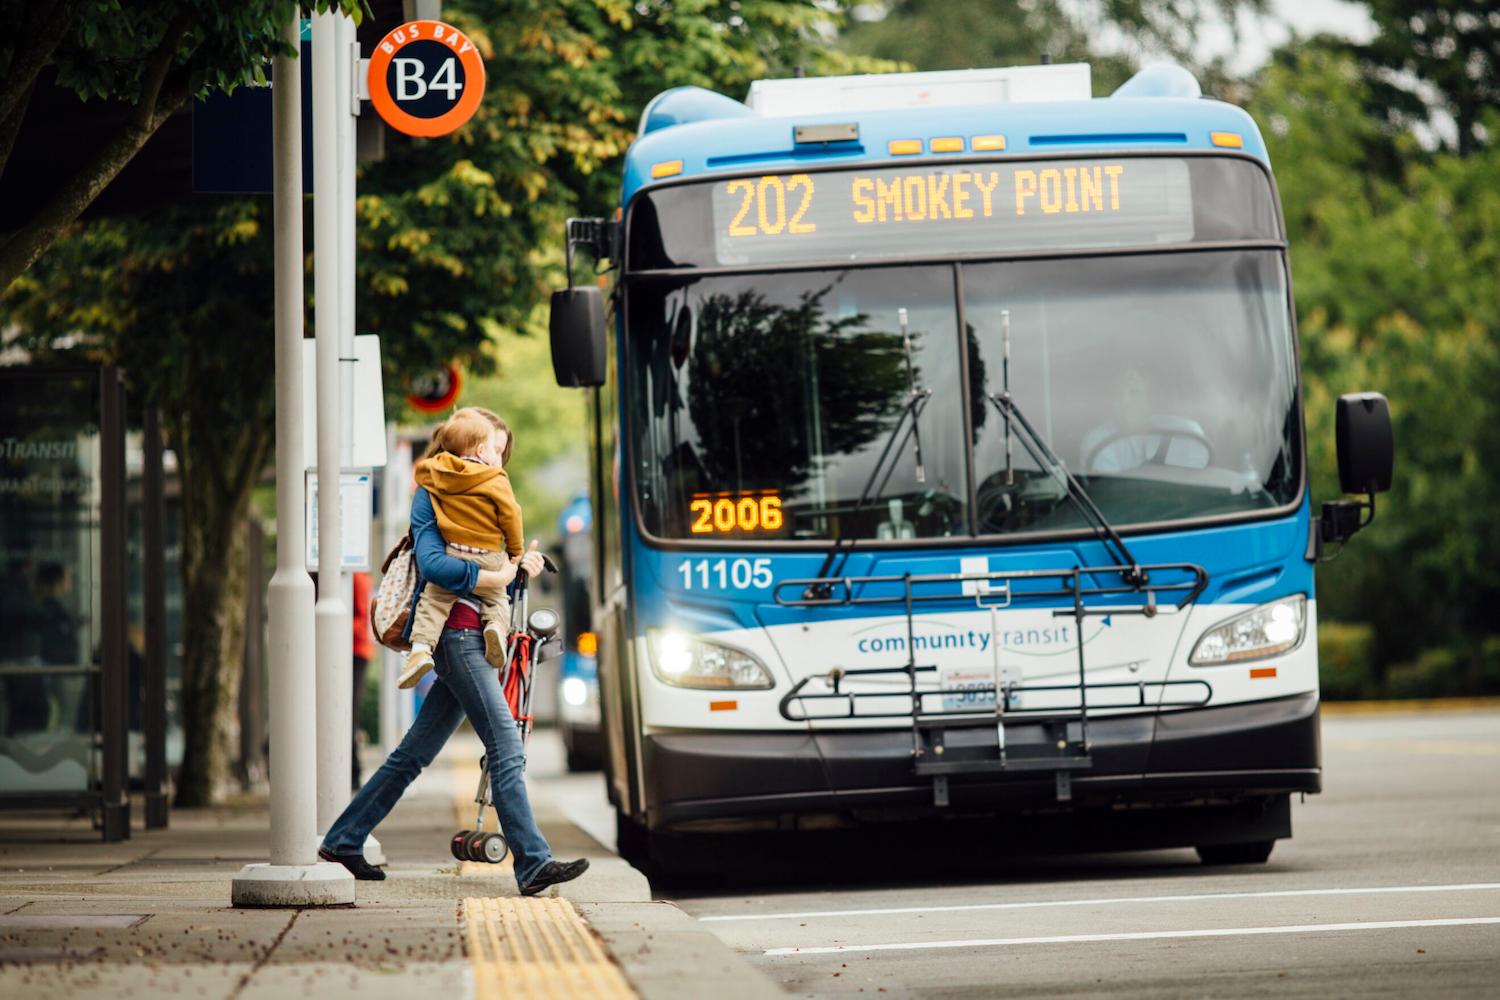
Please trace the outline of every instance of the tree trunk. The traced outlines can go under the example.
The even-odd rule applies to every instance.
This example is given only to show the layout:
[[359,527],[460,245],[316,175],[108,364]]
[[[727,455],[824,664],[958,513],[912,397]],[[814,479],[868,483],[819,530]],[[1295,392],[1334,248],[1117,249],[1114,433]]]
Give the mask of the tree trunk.
[[[223,464],[236,451],[220,450],[217,442],[194,441],[207,455],[178,455],[182,478],[182,532],[183,642],[181,706],[184,734],[184,754],[177,785],[176,805],[183,807],[202,806],[220,800],[233,783],[232,765],[238,742],[238,690],[242,669],[248,508],[253,475],[232,476],[226,485]],[[243,453],[264,458],[264,449],[254,441],[265,433],[252,430],[242,434]],[[182,447],[182,436],[174,435],[174,448]]]

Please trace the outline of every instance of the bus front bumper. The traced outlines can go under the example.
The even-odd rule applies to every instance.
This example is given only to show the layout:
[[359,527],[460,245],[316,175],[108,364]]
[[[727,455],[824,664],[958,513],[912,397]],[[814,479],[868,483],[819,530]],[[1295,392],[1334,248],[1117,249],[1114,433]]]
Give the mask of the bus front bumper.
[[[778,814],[841,813],[887,809],[936,809],[933,780],[914,774],[910,728],[890,730],[841,730],[817,732],[666,732],[645,735],[643,752],[646,823],[654,829],[697,820],[765,817]],[[1090,718],[1091,767],[1072,772],[1069,806],[1162,805],[1261,798],[1321,790],[1318,694],[1310,693],[1274,700],[1154,714]],[[1054,771],[953,775],[948,781],[949,810],[1019,812],[1058,805],[1058,788]],[[1027,738],[1027,723],[1007,724],[1007,740]]]

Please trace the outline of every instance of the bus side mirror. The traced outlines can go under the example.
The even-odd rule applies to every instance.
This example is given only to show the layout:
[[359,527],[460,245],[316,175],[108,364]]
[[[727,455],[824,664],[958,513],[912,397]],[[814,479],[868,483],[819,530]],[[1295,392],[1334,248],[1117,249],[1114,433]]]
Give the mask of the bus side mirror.
[[551,297],[550,332],[551,355],[556,381],[561,387],[597,387],[604,383],[606,376],[606,333],[602,290],[596,287],[584,286],[555,291]]
[[1345,494],[1366,494],[1366,500],[1343,500],[1324,502],[1321,513],[1320,536],[1324,543],[1343,542],[1372,521],[1375,513],[1374,494],[1389,490],[1393,477],[1394,442],[1388,402],[1383,395],[1373,392],[1345,394],[1338,399],[1336,414],[1336,438],[1340,485]]
[[1394,453],[1393,434],[1388,403],[1383,395],[1373,392],[1345,394],[1338,399],[1336,415],[1336,435],[1338,463],[1341,487],[1346,494],[1371,494],[1389,490],[1392,480]]

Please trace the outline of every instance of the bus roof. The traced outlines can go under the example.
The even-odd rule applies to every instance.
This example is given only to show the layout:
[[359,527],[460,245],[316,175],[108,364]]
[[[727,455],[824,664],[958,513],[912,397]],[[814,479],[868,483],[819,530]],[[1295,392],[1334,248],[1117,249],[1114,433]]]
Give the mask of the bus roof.
[[[1107,98],[1056,100],[1053,94],[1078,92],[1076,76],[1066,81],[1052,78],[1050,87],[1012,88],[1010,100],[976,103],[976,92],[1004,71],[971,71],[970,87],[949,90],[959,99],[912,105],[909,88],[887,90],[896,106],[869,110],[867,92],[850,97],[851,86],[833,89],[827,79],[778,81],[751,90],[758,108],[778,113],[767,114],[726,96],[695,87],[674,88],[653,99],[643,115],[638,137],[627,153],[622,204],[648,183],[750,170],[772,173],[827,166],[924,161],[975,155],[998,157],[1137,151],[1234,151],[1269,162],[1260,131],[1246,111],[1224,102],[1199,98],[1196,80],[1178,66],[1149,67]],[[797,84],[817,84],[803,89],[802,107],[821,110],[783,114],[795,101]],[[825,126],[812,131],[812,141],[797,142],[798,127]],[[954,77],[950,74],[897,74],[904,83],[915,78]],[[1072,71],[1074,66],[1023,68]],[[933,140],[949,139],[937,147],[952,151],[934,152]],[[835,78],[844,81],[880,78]]]

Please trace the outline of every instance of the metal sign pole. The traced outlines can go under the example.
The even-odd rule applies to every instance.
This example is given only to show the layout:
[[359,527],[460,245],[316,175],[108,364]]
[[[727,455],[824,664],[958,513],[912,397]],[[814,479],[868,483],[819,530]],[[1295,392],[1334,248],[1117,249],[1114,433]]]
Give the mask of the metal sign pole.
[[341,489],[342,415],[340,253],[338,130],[340,118],[347,116],[347,102],[339,106],[337,14],[325,13],[313,16],[314,268],[318,501],[317,506],[319,583],[316,602],[317,826],[325,834],[347,803],[350,778],[352,632],[350,613],[340,586],[343,558]]
[[[350,905],[354,899],[354,877],[340,865],[316,862],[316,773],[308,766],[316,747],[313,662],[314,617],[312,587],[305,564],[302,423],[303,262],[300,81],[296,58],[278,54],[273,64],[273,119],[275,264],[277,568],[267,591],[270,626],[270,772],[271,798],[270,864],[247,865],[233,881],[231,893],[234,906]],[[293,17],[284,28],[283,39],[294,52],[299,46],[299,22]]]
[[[356,263],[356,118],[358,106],[355,83],[358,66],[358,45],[354,20],[341,15],[336,18],[337,72],[337,149],[339,184],[338,203],[339,225],[340,372],[342,408],[341,421],[341,465],[346,468],[354,468],[356,331],[355,311]],[[340,571],[340,590],[351,613],[350,627],[344,629],[351,645],[345,661],[345,688],[350,691],[349,711],[345,715],[345,743],[354,754],[354,725],[363,692],[353,690],[352,623],[369,612],[353,605],[353,580],[351,572]],[[349,802],[353,767],[352,758],[344,769],[345,780],[335,787],[339,811]],[[387,863],[379,841],[371,834],[364,845],[365,860],[374,866]]]

